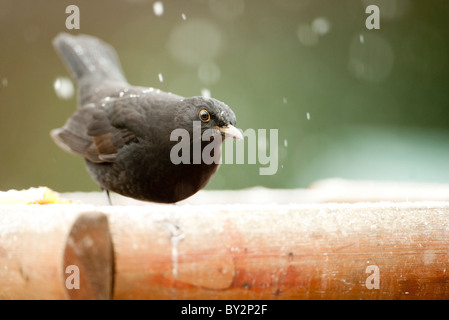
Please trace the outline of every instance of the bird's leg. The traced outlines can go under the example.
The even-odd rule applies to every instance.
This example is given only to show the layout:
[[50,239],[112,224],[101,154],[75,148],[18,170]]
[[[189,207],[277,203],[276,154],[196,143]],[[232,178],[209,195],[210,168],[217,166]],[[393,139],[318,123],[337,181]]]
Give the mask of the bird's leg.
[[105,193],[107,197],[108,203],[111,207],[112,205],[112,204],[109,191],[108,189],[104,189]]

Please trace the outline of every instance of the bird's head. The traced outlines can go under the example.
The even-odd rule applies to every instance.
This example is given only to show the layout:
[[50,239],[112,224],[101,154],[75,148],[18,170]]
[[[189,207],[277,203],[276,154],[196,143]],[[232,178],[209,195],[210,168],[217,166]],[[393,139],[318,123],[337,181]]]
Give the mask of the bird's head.
[[203,132],[208,129],[214,129],[221,133],[223,139],[227,137],[238,139],[243,139],[242,133],[235,127],[236,121],[235,114],[229,106],[222,102],[213,98],[209,98],[198,96],[182,99],[181,105],[185,108],[182,109],[184,121],[201,121],[201,131]]

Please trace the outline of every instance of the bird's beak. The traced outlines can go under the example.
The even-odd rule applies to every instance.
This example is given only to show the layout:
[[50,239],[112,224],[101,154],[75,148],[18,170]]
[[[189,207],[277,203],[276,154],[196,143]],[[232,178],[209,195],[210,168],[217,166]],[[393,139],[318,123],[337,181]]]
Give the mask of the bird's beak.
[[239,140],[243,140],[243,136],[239,129],[238,129],[232,125],[228,125],[226,126],[221,127],[215,126],[214,128],[220,131],[226,137],[231,137]]

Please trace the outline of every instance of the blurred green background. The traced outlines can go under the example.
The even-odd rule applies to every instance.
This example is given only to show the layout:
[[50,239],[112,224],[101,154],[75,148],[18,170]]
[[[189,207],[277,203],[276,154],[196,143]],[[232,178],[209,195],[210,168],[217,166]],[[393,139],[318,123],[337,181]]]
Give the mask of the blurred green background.
[[[305,187],[315,180],[332,177],[402,181],[449,182],[449,2],[444,0],[365,0],[206,0],[162,1],[164,11],[155,13],[153,0],[92,1],[0,0],[0,190],[46,185],[58,191],[99,190],[86,172],[83,160],[59,149],[48,136],[50,130],[61,126],[76,107],[76,95],[70,95],[69,75],[50,43],[57,32],[85,33],[99,37],[116,48],[130,84],[155,87],[186,96],[200,95],[204,89],[231,106],[237,115],[237,126],[243,129],[279,129],[278,172],[270,176],[259,176],[259,165],[223,165],[207,188],[212,189],[235,189],[261,185],[274,188]],[[365,8],[372,3],[380,7],[381,30],[367,30]],[[80,8],[80,30],[67,30],[65,8],[73,3]],[[163,75],[163,83],[158,78],[159,72]]]

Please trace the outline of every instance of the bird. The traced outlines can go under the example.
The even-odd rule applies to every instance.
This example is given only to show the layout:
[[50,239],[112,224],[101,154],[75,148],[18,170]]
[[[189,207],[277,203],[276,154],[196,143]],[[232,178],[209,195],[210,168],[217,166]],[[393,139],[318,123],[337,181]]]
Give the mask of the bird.
[[[212,141],[216,141],[220,147],[225,138],[243,139],[241,131],[236,128],[236,115],[229,106],[215,98],[199,96],[185,97],[150,87],[134,86],[129,84],[122,69],[117,53],[111,45],[96,37],[84,34],[74,35],[62,32],[56,35],[52,42],[55,49],[77,83],[77,108],[62,127],[51,130],[50,135],[57,145],[68,152],[84,158],[88,173],[107,194],[110,202],[109,191],[139,200],[161,203],[175,203],[191,196],[206,186],[219,167],[219,161],[205,161],[202,156],[200,161],[174,161],[171,157],[174,146],[180,142],[188,144],[188,160],[194,160],[195,152],[204,151],[208,142],[195,135],[195,123],[201,131],[201,135],[208,131],[214,133]],[[178,128],[189,134],[189,140],[172,139],[172,134]],[[214,148],[210,154],[214,157],[219,157],[221,153],[220,148]]]

